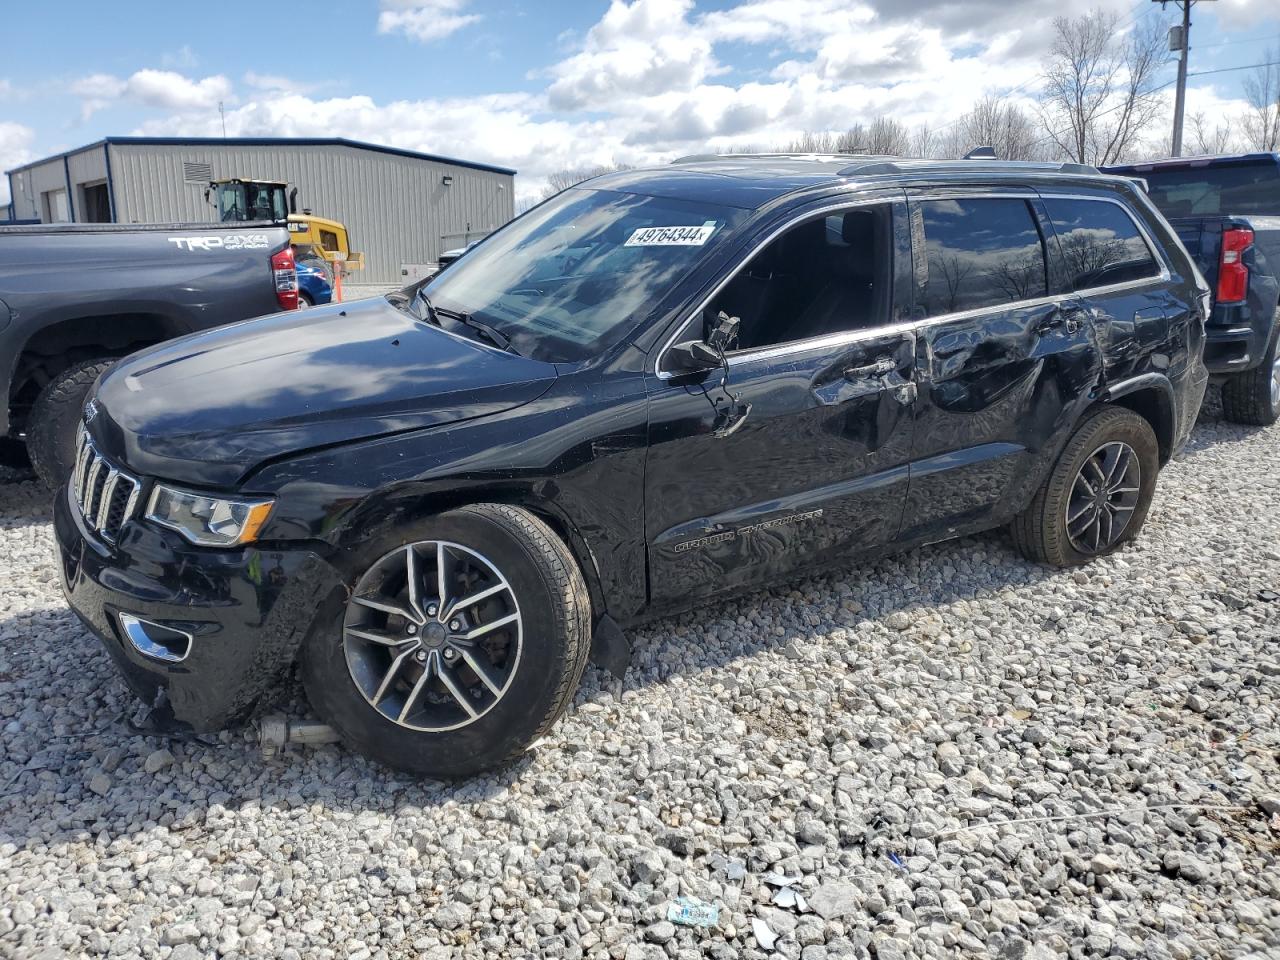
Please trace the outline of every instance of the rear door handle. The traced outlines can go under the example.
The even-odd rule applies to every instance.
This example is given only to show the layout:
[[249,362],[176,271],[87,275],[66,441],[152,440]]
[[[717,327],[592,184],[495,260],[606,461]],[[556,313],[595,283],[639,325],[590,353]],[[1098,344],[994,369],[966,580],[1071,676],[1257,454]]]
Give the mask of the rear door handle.
[[1079,331],[1082,323],[1082,311],[1078,309],[1058,309],[1037,326],[1037,333],[1044,335],[1062,328],[1068,335],[1073,335]]
[[894,372],[897,366],[896,362],[891,357],[882,357],[870,364],[847,368],[844,372],[844,376],[847,380],[852,381],[882,378]]

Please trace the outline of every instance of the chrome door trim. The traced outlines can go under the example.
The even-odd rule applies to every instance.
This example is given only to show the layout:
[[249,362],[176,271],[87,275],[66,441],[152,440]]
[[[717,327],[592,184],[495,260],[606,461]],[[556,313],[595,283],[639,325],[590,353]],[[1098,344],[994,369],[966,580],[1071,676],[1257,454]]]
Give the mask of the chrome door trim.
[[[1158,275],[1136,280],[981,307],[871,328],[850,331],[728,354],[726,359],[730,365],[803,353],[822,348],[835,348],[879,337],[910,333],[931,325],[967,320],[987,314],[1061,303],[1077,297],[1102,295],[1168,282],[1173,278],[1167,260],[1145,226],[1120,198],[1082,194],[1038,191],[1033,187],[1022,192],[950,190],[923,198],[928,200],[1010,198],[1031,201],[1037,199],[1072,199],[1111,203],[1118,206],[1135,226],[1160,270]],[[811,219],[860,206],[900,202],[897,198],[881,197],[847,200],[800,214],[780,225],[754,246],[735,268],[722,279],[676,327],[657,353],[654,362],[654,374],[661,381],[685,375],[661,370],[661,359],[693,321],[721,291],[763,248],[792,227]],[[908,205],[914,199],[908,187],[906,195]]]

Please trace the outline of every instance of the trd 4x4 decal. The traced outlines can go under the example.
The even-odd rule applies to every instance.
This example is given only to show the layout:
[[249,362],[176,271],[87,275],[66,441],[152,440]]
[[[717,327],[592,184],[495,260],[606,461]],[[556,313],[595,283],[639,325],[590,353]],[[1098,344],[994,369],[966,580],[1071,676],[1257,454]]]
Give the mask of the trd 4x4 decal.
[[219,249],[231,250],[252,249],[266,249],[269,244],[269,234],[244,234],[238,235],[191,237],[168,237],[168,241],[187,251],[207,251]]

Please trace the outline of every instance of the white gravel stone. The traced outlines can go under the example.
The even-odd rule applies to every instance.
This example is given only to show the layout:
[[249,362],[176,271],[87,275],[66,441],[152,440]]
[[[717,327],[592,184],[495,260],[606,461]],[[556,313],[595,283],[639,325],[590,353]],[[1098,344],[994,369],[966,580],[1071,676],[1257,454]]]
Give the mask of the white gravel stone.
[[[265,764],[242,730],[175,743],[133,734],[119,719],[138,709],[107,655],[62,603],[46,498],[29,481],[0,485],[0,879],[0,956],[371,958],[505,956],[597,960],[765,957],[752,928],[777,935],[771,956],[823,960],[981,956],[1046,960],[1051,957],[1236,958],[1280,956],[1280,863],[1273,820],[1280,812],[1280,602],[1261,598],[1280,590],[1280,432],[1223,424],[1211,406],[1184,456],[1165,469],[1144,535],[1120,554],[1076,571],[1054,571],[1022,562],[998,532],[795,581],[632,631],[636,660],[622,685],[590,667],[573,706],[535,754],[507,770],[457,784],[413,782],[334,746],[294,751]],[[686,894],[719,906],[719,926],[703,930],[667,923],[667,904]],[[795,880],[785,908],[762,878],[769,870]],[[270,707],[298,716],[307,708],[293,685]]]

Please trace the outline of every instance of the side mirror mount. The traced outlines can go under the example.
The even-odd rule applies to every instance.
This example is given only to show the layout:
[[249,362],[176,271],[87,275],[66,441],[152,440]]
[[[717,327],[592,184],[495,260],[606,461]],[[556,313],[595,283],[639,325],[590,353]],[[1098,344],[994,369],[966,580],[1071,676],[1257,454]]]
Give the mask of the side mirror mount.
[[693,340],[673,345],[666,353],[666,364],[676,374],[688,374],[707,371],[718,368],[722,365],[720,354],[705,342],[700,340]]

